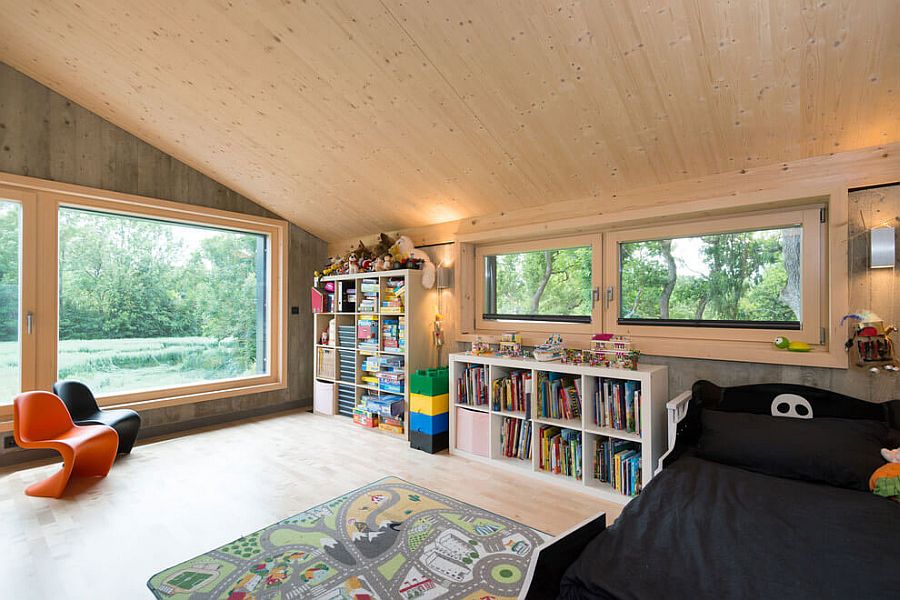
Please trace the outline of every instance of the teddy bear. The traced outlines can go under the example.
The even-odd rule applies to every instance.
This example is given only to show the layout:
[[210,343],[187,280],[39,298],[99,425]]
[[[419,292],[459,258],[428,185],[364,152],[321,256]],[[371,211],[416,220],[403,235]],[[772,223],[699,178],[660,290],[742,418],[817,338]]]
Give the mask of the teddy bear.
[[422,250],[416,249],[411,239],[407,236],[400,236],[392,246],[389,251],[395,265],[399,264],[399,269],[409,265],[411,261],[417,265],[421,260],[421,268],[423,272],[422,279],[422,284],[424,288],[429,289],[433,287],[435,282],[436,268],[426,253]]
[[885,460],[891,463],[900,463],[900,448],[891,449],[881,448],[881,453]]

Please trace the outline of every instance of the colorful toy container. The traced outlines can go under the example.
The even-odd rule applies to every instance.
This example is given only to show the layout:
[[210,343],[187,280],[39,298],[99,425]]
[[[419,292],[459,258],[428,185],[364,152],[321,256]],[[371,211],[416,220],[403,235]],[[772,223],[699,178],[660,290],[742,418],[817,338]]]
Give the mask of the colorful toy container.
[[449,436],[449,370],[445,368],[420,370],[410,376],[410,429],[409,436],[411,447],[433,454],[448,448]]

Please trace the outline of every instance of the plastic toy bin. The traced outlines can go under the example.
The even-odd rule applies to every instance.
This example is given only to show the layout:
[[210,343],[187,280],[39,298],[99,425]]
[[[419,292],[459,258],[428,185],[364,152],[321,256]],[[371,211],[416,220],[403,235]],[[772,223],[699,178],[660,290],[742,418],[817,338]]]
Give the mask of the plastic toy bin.
[[489,457],[490,435],[490,417],[488,413],[457,407],[456,412],[456,448],[461,451],[485,457]]

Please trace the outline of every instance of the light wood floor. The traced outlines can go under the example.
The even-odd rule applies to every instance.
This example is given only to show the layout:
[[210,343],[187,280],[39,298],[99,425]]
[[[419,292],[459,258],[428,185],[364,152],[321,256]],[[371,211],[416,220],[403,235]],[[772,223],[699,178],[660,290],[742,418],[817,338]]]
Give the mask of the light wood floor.
[[131,456],[120,458],[107,478],[73,482],[64,498],[57,500],[26,497],[23,488],[54,473],[58,462],[0,470],[0,584],[5,598],[28,599],[92,598],[97,599],[151,598],[144,582],[156,572],[381,477],[393,475],[519,521],[554,535],[593,514],[606,510],[609,523],[622,508],[566,486],[446,454],[432,455],[410,449],[405,442],[362,430],[343,418],[290,412],[140,444]]

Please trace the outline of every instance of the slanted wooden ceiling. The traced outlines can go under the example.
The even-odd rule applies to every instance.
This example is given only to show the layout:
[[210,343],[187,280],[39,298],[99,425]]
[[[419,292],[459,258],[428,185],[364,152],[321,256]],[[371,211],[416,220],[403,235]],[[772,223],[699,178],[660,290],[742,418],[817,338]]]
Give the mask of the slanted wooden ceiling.
[[610,203],[614,191],[875,145],[900,139],[900,3],[896,0],[677,0],[557,1],[519,0],[248,0],[95,0],[31,2],[0,0],[0,59],[199,170],[327,240],[591,197]]

